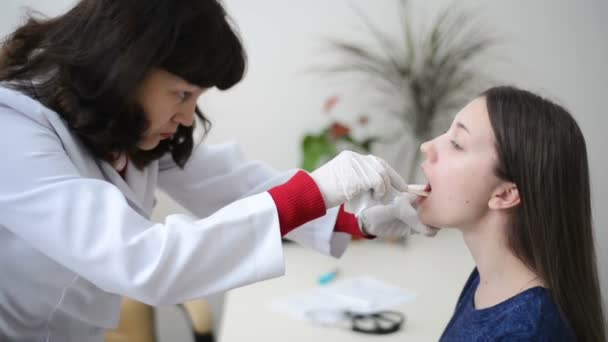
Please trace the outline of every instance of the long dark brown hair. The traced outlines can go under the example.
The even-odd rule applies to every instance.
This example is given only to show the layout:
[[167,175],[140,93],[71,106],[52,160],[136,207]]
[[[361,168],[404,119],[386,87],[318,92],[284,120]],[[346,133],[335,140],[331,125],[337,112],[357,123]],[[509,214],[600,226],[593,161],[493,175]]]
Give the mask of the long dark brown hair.
[[508,239],[510,247],[517,256],[544,281],[553,299],[581,342],[605,342],[606,333],[595,253],[590,194],[590,182],[586,146],[582,132],[574,119],[563,107],[530,92],[512,87],[495,87],[484,92],[487,108],[496,138],[498,159],[496,175],[517,185],[522,203],[515,209]]
[[[163,141],[152,151],[138,150],[137,145],[148,125],[142,107],[134,101],[134,91],[154,68],[163,69],[203,88],[217,87],[221,89],[230,88],[241,80],[245,72],[246,58],[241,42],[231,26],[224,9],[218,0],[82,0],[64,15],[48,19],[31,13],[26,23],[11,34],[3,43],[0,56],[0,81],[36,99],[59,114],[79,137],[96,158],[106,158],[114,152],[127,152],[136,166],[141,167],[169,152],[182,168],[193,150],[193,127],[180,126],[173,139]],[[211,126],[197,106],[196,111],[206,133]]]

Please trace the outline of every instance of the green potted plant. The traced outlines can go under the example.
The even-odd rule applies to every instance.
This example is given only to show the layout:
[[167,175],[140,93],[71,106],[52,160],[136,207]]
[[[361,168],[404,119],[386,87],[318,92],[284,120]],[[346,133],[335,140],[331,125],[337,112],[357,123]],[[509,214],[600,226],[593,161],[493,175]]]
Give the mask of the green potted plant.
[[[308,171],[312,171],[336,155],[342,150],[347,149],[353,150],[364,153],[369,153],[372,144],[377,138],[368,138],[364,140],[359,140],[353,137],[350,126],[338,120],[331,120],[329,124],[318,132],[306,134],[302,139],[301,145],[302,153],[302,161],[301,168]],[[331,96],[325,101],[324,108],[325,114],[330,115],[333,108],[340,100],[340,96]],[[358,123],[364,126],[367,122],[367,116],[360,116]]]

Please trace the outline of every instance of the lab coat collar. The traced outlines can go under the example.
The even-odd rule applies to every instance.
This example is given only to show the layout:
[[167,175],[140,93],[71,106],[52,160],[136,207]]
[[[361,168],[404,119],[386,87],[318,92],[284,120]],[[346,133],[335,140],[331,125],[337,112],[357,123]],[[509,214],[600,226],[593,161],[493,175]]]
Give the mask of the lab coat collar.
[[124,180],[109,162],[100,160],[99,165],[106,179],[115,185],[125,196],[130,205],[142,215],[149,218],[151,214],[146,209],[145,199],[148,194],[147,193],[148,168],[141,170],[137,169],[131,164],[127,169]]

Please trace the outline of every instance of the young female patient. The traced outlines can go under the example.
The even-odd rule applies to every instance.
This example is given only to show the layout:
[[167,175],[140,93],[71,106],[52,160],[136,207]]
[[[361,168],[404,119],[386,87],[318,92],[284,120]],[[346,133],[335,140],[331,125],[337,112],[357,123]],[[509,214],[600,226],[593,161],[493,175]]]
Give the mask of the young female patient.
[[605,330],[597,272],[592,229],[589,177],[585,142],[579,127],[569,113],[561,107],[529,92],[509,87],[499,87],[488,90],[458,113],[449,130],[444,134],[420,146],[426,158],[421,168],[429,181],[430,196],[419,199],[418,213],[422,223],[438,227],[458,227],[477,265],[460,296],[453,316],[441,337],[441,341],[605,341]]

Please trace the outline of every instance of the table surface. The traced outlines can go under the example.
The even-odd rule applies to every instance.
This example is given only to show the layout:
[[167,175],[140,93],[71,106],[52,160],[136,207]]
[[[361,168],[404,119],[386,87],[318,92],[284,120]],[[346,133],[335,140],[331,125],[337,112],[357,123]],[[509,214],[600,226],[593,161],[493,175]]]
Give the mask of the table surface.
[[290,342],[307,341],[369,341],[370,336],[341,329],[318,326],[291,317],[272,308],[271,301],[309,290],[317,286],[317,280],[320,275],[337,267],[340,271],[339,278],[363,276],[370,276],[413,292],[418,295],[414,301],[400,306],[395,309],[406,314],[408,320],[398,333],[377,337],[383,341],[437,341],[450,318],[459,294],[474,265],[473,261],[463,241],[459,231],[444,229],[434,238],[413,236],[404,244],[369,241],[353,241],[341,259],[334,259],[294,244],[285,244],[286,276],[233,290],[227,294],[219,337],[220,342],[253,341],[286,341]]

